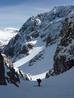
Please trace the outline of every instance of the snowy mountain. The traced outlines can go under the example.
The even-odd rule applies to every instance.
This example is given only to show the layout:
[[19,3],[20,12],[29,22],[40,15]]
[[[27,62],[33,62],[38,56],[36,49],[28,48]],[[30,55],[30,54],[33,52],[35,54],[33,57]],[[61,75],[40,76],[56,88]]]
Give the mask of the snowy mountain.
[[[73,27],[74,21],[73,23],[74,17],[73,19],[74,6],[58,6],[60,7],[55,7],[49,12],[37,15],[36,17],[33,16],[28,19],[23,25],[19,31],[19,32],[16,36],[12,38],[8,45],[4,48],[4,53],[12,58],[12,60],[16,66],[18,63],[20,68],[20,65],[21,67],[22,70],[24,70],[28,69],[27,73],[28,72],[32,73],[32,71],[31,68],[35,68],[34,69],[37,67],[38,70],[36,70],[33,72],[33,74],[42,73],[40,72],[45,72],[49,69],[54,68],[56,74],[57,73],[64,72],[66,70],[70,68],[73,66],[72,62],[70,67],[70,64],[69,64],[68,68],[66,66],[68,65],[65,65],[71,62],[70,61],[70,59],[74,60],[72,59],[74,58],[68,58],[68,63],[67,63],[65,59],[64,61],[63,58],[61,62],[60,58],[61,59],[61,51],[64,51],[62,55],[63,55],[67,54],[67,58],[69,55],[69,57],[74,56],[74,55],[67,52],[72,50],[68,48],[71,48],[71,46],[73,51],[73,44],[74,46],[73,39],[73,32],[71,35],[70,32],[74,30],[69,30],[74,28]],[[69,37],[69,39],[70,40],[71,38],[70,44],[67,45],[67,48],[66,45],[62,45],[62,43],[66,44]],[[68,25],[72,25],[70,29],[67,26],[66,28],[66,24]],[[66,23],[67,17],[69,22],[70,23]],[[21,60],[20,64],[17,62],[19,61],[17,60],[21,59],[20,62]],[[39,72],[39,67],[43,68],[42,69],[42,71],[40,70]],[[68,31],[68,36],[66,36],[67,34],[67,29]],[[21,65],[27,65],[25,66],[21,66]],[[61,49],[59,48],[57,47],[61,47]],[[63,47],[64,49],[64,50],[62,49]],[[24,63],[23,61],[24,59]],[[58,67],[59,66],[61,67]]]
[[6,45],[8,44],[9,40],[17,34],[18,30],[15,28],[3,28],[5,29],[1,29],[0,32],[0,48],[2,48]]
[[[37,15],[36,17],[33,16],[28,19],[23,25],[20,29],[18,33],[9,41],[8,45],[5,46],[3,52],[4,53],[9,57],[12,59],[13,65],[16,72],[18,72],[19,75],[21,80],[20,81],[19,88],[17,88],[14,86],[10,84],[6,85],[8,86],[0,87],[1,97],[4,98],[18,98],[22,97],[31,98],[60,98],[73,98],[74,96],[74,87],[73,89],[74,81],[74,66],[73,68],[74,64],[74,6],[58,6],[60,7],[55,7],[49,12]],[[40,78],[42,80],[41,87],[38,87],[37,80]],[[19,70],[20,70],[22,74],[21,76]],[[6,67],[6,71],[8,70]],[[28,80],[30,81],[25,81]]]
[[[23,62],[22,65],[26,64],[26,66],[42,66],[42,72],[47,71],[48,67],[44,67],[46,66],[49,66],[49,70],[51,67],[53,68],[57,71],[60,70],[60,72],[67,70],[67,67],[64,67],[65,65],[61,63],[62,62],[65,60],[60,61],[58,58],[59,53],[57,51],[59,50],[61,54],[61,51],[57,48],[60,47],[61,47],[61,50],[66,47],[66,51],[64,49],[63,51],[64,51],[62,55],[64,55],[67,50],[68,51],[70,50],[65,46],[64,48],[62,44],[63,42],[65,45],[64,41],[67,37],[64,36],[67,36],[67,30],[68,30],[69,34],[71,31],[70,31],[68,27],[66,28],[65,24],[69,25],[68,24],[72,25],[73,27],[73,22],[74,18],[73,19],[74,6],[58,6],[60,7],[55,7],[49,12],[37,15],[36,17],[33,16],[26,21],[23,25],[19,31],[19,32],[16,36],[12,38],[8,45],[4,48],[4,53],[12,58],[13,63],[21,58],[25,57],[25,61],[27,58],[27,60],[24,64]],[[69,23],[65,23],[65,22],[67,18],[69,19]],[[62,69],[59,69],[62,67],[57,67],[59,66],[63,66]],[[72,39],[71,39],[73,42],[73,35],[72,33]],[[69,54],[67,52],[67,56],[68,55],[70,56],[70,53]],[[70,26],[71,27],[70,29],[72,29],[74,28]],[[72,45],[73,46],[72,42],[70,42]],[[72,56],[74,56],[72,53],[71,57]],[[70,34],[68,36],[69,39]],[[19,68],[20,66],[21,64],[19,64]],[[50,50],[51,48],[52,50],[52,51]],[[65,64],[67,63],[65,62],[64,62]],[[60,65],[59,65],[60,63],[62,64]],[[31,67],[27,68],[29,69]],[[22,68],[23,70],[25,69],[23,68]],[[72,17],[72,21],[71,19]],[[37,54],[36,52],[37,50]],[[51,58],[50,56],[51,54]],[[67,41],[66,42],[67,44]],[[69,45],[68,46],[69,48]],[[73,53],[73,50],[72,52]],[[43,69],[44,68],[44,71]]]

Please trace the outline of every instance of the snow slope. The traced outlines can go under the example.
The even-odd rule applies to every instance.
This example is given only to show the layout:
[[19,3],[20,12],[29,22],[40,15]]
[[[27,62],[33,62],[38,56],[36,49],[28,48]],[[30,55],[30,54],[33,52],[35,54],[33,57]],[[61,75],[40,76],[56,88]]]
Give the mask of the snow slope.
[[74,98],[74,87],[73,89],[74,83],[74,66],[73,68],[66,72],[58,76],[52,77],[51,77],[47,80],[43,80],[41,85],[43,86],[39,87],[38,88],[37,83],[35,80],[34,82],[30,81],[21,81],[20,87],[18,88],[13,85],[9,84],[9,85],[3,87],[3,86],[1,87],[0,85],[0,97],[3,98],[22,98],[20,97],[25,98]]
[[[21,70],[26,73],[31,73],[29,74],[35,75],[40,74],[46,72],[53,67],[53,57],[56,50],[57,44],[55,44],[51,45],[49,48],[48,46],[46,50],[43,50],[43,54],[44,53],[41,60],[38,60],[38,62],[35,62],[32,66],[28,66],[28,63],[25,63],[21,66],[20,67]],[[13,63],[17,65],[21,64],[20,63],[20,62],[17,64],[15,63],[17,62]],[[32,55],[34,55],[33,53]],[[24,62],[25,62],[25,61],[24,60]],[[17,66],[17,67],[18,67],[19,66]]]
[[19,67],[31,60],[32,58],[36,56],[39,52],[43,50],[43,47],[35,47],[34,50],[33,48],[31,52],[30,50],[30,55],[27,56],[19,60],[14,63],[13,63],[15,67]]
[[[30,73],[31,75],[35,75],[43,73],[45,73],[50,69],[53,67],[53,59],[56,49],[58,42],[53,44],[48,47],[45,47],[44,43],[42,41],[40,38],[41,37],[37,38],[37,40],[30,41],[26,43],[26,44],[30,43],[34,45],[33,50],[32,48],[29,52],[29,55],[24,57],[19,60],[17,60],[17,61],[13,63],[14,67],[16,67],[20,69],[24,72],[26,73]],[[36,56],[38,56],[42,51],[42,57],[41,58],[43,59],[39,59],[39,60],[35,62],[33,61],[34,62],[32,66],[29,66],[29,62],[32,60],[34,60]],[[45,78],[45,77],[46,76],[42,77]]]

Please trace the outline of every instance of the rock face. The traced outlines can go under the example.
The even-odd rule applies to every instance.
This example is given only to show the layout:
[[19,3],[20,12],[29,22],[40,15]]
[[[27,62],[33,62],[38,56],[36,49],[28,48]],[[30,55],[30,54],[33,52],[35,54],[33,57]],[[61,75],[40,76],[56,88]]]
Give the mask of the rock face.
[[[56,44],[58,39],[59,41],[59,45],[58,43],[57,48],[53,58],[54,58],[54,63],[53,65],[55,73],[57,73],[57,74],[65,71],[72,67],[74,62],[74,6],[61,6],[59,7],[54,7],[50,12],[37,15],[36,17],[33,16],[28,19],[23,25],[20,29],[18,34],[14,37],[13,37],[9,43],[4,49],[5,50],[3,50],[5,54],[11,57],[13,62],[14,62],[22,57],[26,57],[24,56],[29,55],[30,51],[31,50],[35,47],[41,45],[39,46],[44,45],[45,49],[45,51],[47,51],[47,47],[51,48],[50,47],[51,44],[52,46],[55,42]],[[43,54],[44,54],[42,51],[41,55],[42,56],[38,55],[30,61],[29,65],[31,65],[35,62],[36,62],[39,56],[41,58],[44,59]],[[31,41],[35,41],[39,42],[34,45],[31,43],[28,42],[33,42]],[[48,53],[50,56],[49,52],[48,50]],[[39,41],[40,39],[40,43]],[[27,44],[28,43],[30,44]]]
[[1,54],[0,52],[0,85],[6,85],[5,73],[4,60],[2,55]]
[[73,66],[74,66],[74,14],[71,15],[66,18],[65,19],[64,24],[63,22],[63,27],[60,34],[61,38],[60,43],[57,48],[54,58],[54,67],[55,73],[59,74],[60,73],[65,71],[69,69]]

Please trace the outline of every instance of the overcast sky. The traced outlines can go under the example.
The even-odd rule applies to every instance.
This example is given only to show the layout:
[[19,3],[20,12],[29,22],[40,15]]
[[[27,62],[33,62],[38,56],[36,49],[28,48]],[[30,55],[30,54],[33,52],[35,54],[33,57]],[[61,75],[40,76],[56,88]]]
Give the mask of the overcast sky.
[[47,12],[55,6],[66,5],[74,5],[74,0],[0,0],[0,28],[11,27],[13,27],[20,28],[23,23],[31,16],[36,15],[39,13]]

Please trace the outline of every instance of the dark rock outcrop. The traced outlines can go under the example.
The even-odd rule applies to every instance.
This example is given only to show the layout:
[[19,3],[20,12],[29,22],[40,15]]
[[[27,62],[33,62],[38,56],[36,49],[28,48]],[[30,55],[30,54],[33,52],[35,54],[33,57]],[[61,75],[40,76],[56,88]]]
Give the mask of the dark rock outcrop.
[[56,74],[58,74],[65,71],[69,69],[73,66],[74,66],[74,17],[72,16],[68,16],[65,20],[63,24],[63,27],[60,34],[61,38],[60,43],[57,48],[54,58],[54,70]]
[[5,73],[4,60],[2,55],[1,54],[0,52],[0,85],[6,85],[7,83],[6,82]]

